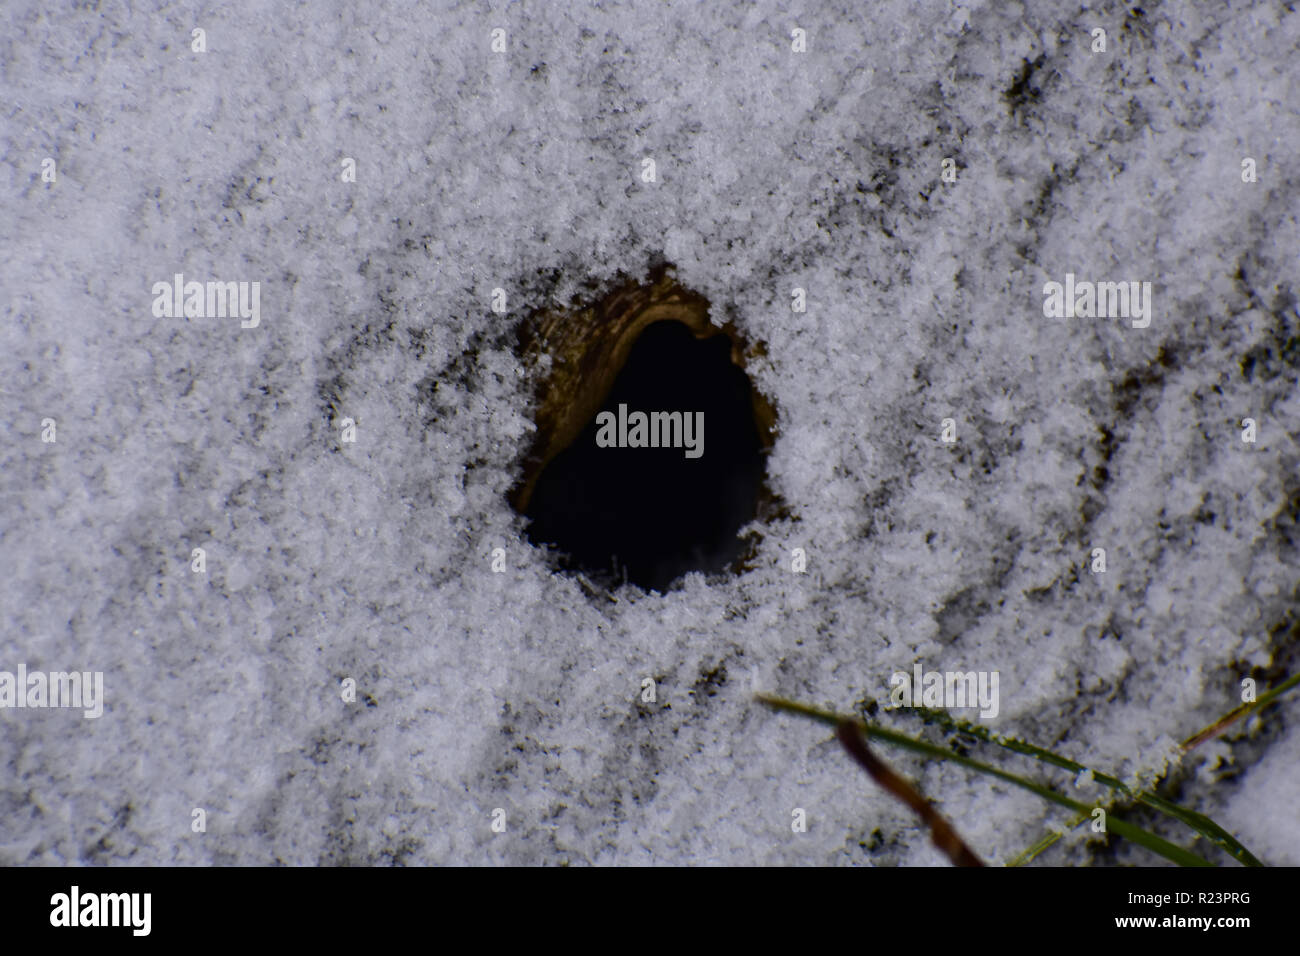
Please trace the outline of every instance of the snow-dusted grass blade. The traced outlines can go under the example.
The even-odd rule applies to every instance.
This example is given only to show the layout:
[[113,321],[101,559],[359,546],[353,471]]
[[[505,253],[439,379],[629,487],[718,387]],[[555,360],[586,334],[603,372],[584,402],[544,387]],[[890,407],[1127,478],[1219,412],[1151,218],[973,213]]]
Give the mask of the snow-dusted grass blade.
[[[962,733],[999,746],[1011,751],[1077,774],[1089,773],[1094,781],[1180,821],[1223,849],[1244,865],[1263,866],[1244,846],[1205,815],[1178,806],[1149,791],[1136,792],[1117,778],[1090,768],[1050,751],[1019,739],[996,734],[984,727],[953,717],[943,711],[931,708],[913,708],[925,723],[939,725],[947,730]],[[1085,816],[1071,822],[1070,829],[1086,820]]]
[[[1035,781],[969,758],[922,740],[866,723],[853,716],[840,714],[766,694],[758,694],[758,699],[774,709],[808,717],[838,728],[845,722],[855,725],[865,737],[928,756],[948,760],[1024,789],[1049,802],[1072,809],[1077,813],[1089,815],[1094,808],[1069,798]],[[1130,823],[1112,814],[1108,814],[1106,823],[1108,831],[1132,841],[1171,861],[1183,866],[1214,866],[1211,862],[1148,831]]]
[[[1258,711],[1289,691],[1300,685],[1300,674],[1296,674],[1278,684],[1258,697],[1256,701],[1239,706],[1190,737],[1181,744],[1181,752],[1186,753],[1202,743],[1224,732],[1228,727],[1247,716]],[[1053,832],[1047,834],[1008,863],[1009,866],[1018,866],[1029,862],[1056,843],[1061,837],[1061,833]],[[1230,848],[1224,847],[1246,865],[1263,865],[1234,840],[1233,842],[1246,857],[1239,855]],[[1080,816],[1071,821],[1068,828],[1072,829],[1086,820],[1087,816]],[[1207,833],[1207,837],[1222,846],[1223,844]]]

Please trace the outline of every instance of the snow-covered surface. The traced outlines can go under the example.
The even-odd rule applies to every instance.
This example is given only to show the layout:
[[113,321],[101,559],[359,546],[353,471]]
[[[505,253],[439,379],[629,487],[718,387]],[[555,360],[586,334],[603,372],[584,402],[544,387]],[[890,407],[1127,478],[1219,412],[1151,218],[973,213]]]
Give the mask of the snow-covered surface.
[[[1002,701],[995,725],[1122,776],[1158,771],[1174,744],[1239,703],[1239,679],[1271,661],[1296,607],[1299,394],[1279,346],[1296,333],[1299,16],[1282,3],[1113,5],[1073,14],[1043,2],[356,4],[103,5],[99,13],[12,0],[0,39],[0,283],[4,291],[0,669],[103,670],[106,712],[0,711],[0,863],[945,863],[908,812],[869,784],[821,726],[765,711],[751,695],[762,689],[845,710],[870,697],[884,704],[895,669],[998,670]],[[533,308],[646,267],[657,254],[768,351],[752,372],[781,414],[768,476],[793,517],[764,526],[755,569],[666,594],[593,598],[528,545],[505,498],[529,441],[532,370],[517,369],[512,330]],[[1298,864],[1296,700],[1198,757],[1176,798],[1208,813],[1268,862]],[[958,769],[893,754],[987,860],[1005,861],[1064,817],[1034,798]],[[1153,282],[1153,322],[1044,318],[1042,286],[1065,277]],[[179,272],[194,280],[261,281],[261,322],[154,317],[152,285]],[[1075,839],[1044,859],[1083,862],[1089,850]],[[1092,548],[1107,548],[1107,573],[1089,573]],[[1242,417],[1259,421],[1256,445],[1240,441]],[[508,290],[508,315],[490,311],[494,287]],[[808,313],[791,312],[791,288],[807,289]],[[1108,52],[1090,52],[1092,28],[1107,29]],[[794,547],[808,550],[807,574],[790,572]],[[656,703],[640,702],[643,677],[659,682]],[[191,549],[206,549],[207,574],[191,572]],[[1242,158],[1257,160],[1258,183],[1242,182]],[[939,441],[945,417],[956,419],[957,444]],[[941,182],[943,158],[956,158],[958,182]],[[792,52],[791,29],[807,30],[807,53]],[[341,419],[356,421],[356,443],[340,442]],[[41,442],[42,419],[57,420],[57,442]],[[808,832],[792,833],[792,809],[807,811]]]

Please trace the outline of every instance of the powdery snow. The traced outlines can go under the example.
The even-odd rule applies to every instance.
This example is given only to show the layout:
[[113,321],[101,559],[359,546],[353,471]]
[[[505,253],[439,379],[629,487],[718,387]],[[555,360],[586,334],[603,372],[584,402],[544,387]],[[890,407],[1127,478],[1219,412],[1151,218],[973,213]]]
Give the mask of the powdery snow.
[[[894,670],[998,670],[1002,701],[994,726],[1121,777],[1149,780],[1179,741],[1238,704],[1240,678],[1294,670],[1297,468],[1295,249],[1299,17],[1275,5],[1106,7],[1067,16],[1052,2],[588,5],[228,4],[212,13],[114,4],[97,13],[13,0],[1,37],[1,393],[0,668],[104,671],[105,715],[12,709],[0,714],[0,863],[779,863],[944,865],[911,814],[871,785],[821,726],[769,712],[752,699],[760,689],[843,710],[887,697]],[[749,371],[781,416],[767,475],[790,515],[761,524],[754,569],[654,596],[623,588],[611,601],[552,569],[505,501],[532,436],[530,394],[540,374],[512,355],[515,327],[536,307],[579,299],[661,258],[768,352]],[[1188,761],[1176,799],[1215,818],[1268,863],[1300,865],[1293,698]],[[1059,824],[1064,812],[960,768],[881,751],[928,792],[979,855],[1001,863]],[[1044,319],[1042,286],[1066,275],[1154,283],[1154,318],[1146,330],[1116,319]],[[198,281],[260,281],[262,321],[154,316],[152,286],[178,273]],[[1086,863],[1088,842],[1071,838],[1043,859]],[[1093,27],[1108,29],[1108,53],[1090,52]],[[1242,418],[1258,420],[1257,444],[1240,441]],[[807,574],[790,572],[793,548],[807,549]],[[1258,183],[1242,183],[1245,156],[1258,161]],[[808,312],[791,312],[793,288],[806,289]],[[1089,571],[1096,547],[1106,548],[1107,573]],[[793,28],[807,30],[807,53],[791,51]],[[939,441],[942,419],[954,419],[957,443]],[[1070,775],[1033,770],[1071,792]]]

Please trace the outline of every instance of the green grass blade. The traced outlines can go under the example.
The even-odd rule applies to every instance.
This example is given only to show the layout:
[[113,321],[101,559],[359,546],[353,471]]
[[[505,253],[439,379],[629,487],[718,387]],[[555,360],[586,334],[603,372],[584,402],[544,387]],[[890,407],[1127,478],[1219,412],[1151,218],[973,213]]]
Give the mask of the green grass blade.
[[[854,721],[867,737],[924,755],[952,761],[980,773],[999,779],[1030,792],[1049,802],[1066,807],[1084,815],[1090,815],[1093,809],[1034,781],[963,756],[925,741],[862,722],[853,716],[843,715],[765,694],[759,694],[758,699],[775,709],[811,718],[834,727],[842,721]],[[1209,861],[1152,833],[1107,813],[1108,830],[1182,866],[1214,866]]]
[[[1057,842],[1062,836],[1062,832],[1052,831],[1044,835],[1034,844],[1024,850],[1004,865],[1008,867],[1017,867],[1025,865],[1030,862]],[[1081,814],[1072,819],[1067,825],[1066,830],[1073,829],[1087,820],[1089,816]]]
[[[1256,701],[1237,707],[1187,739],[1181,745],[1183,752],[1187,752],[1209,739],[1223,732],[1227,727],[1241,719],[1260,710],[1284,694],[1300,685],[1300,673],[1297,673],[1259,696]],[[1032,846],[1021,853],[1008,865],[1019,865],[1033,859],[1060,839],[1061,833],[1052,832],[1047,834]],[[1071,826],[1076,825],[1081,821],[1076,821]]]
[[1233,858],[1248,866],[1264,865],[1239,842],[1207,816],[1179,806],[1149,791],[1135,791],[1117,778],[1097,771],[1045,749],[1016,738],[1006,737],[992,732],[987,728],[956,718],[941,710],[920,707],[910,709],[919,715],[924,722],[938,725],[947,730],[965,734],[1048,764],[1077,774],[1090,772],[1094,781],[1178,820],[1230,854]]
[[1203,742],[1223,732],[1228,726],[1266,706],[1285,693],[1300,685],[1300,672],[1259,696],[1256,701],[1241,705],[1183,742],[1182,749],[1186,752]]

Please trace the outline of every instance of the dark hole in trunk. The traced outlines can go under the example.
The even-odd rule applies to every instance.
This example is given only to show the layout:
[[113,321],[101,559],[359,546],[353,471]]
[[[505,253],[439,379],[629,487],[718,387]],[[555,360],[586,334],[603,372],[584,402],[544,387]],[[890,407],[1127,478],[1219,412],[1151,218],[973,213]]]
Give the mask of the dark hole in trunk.
[[[680,440],[679,447],[598,447],[602,414],[594,415],[571,445],[554,457],[541,472],[525,513],[531,521],[527,536],[534,542],[554,545],[563,555],[563,564],[604,581],[625,579],[644,588],[662,591],[688,571],[719,572],[741,558],[746,544],[736,532],[756,515],[765,462],[748,377],[730,358],[731,341],[725,333],[698,340],[680,321],[660,321],[648,326],[636,340],[600,411],[613,413],[613,427],[604,428],[604,436],[619,436],[619,405],[625,405],[630,434],[636,411],[647,415],[646,443],[653,433]],[[684,427],[690,415],[692,443],[699,442],[697,413],[703,413],[702,455],[687,458],[686,429],[667,428],[650,413],[679,412]]]

